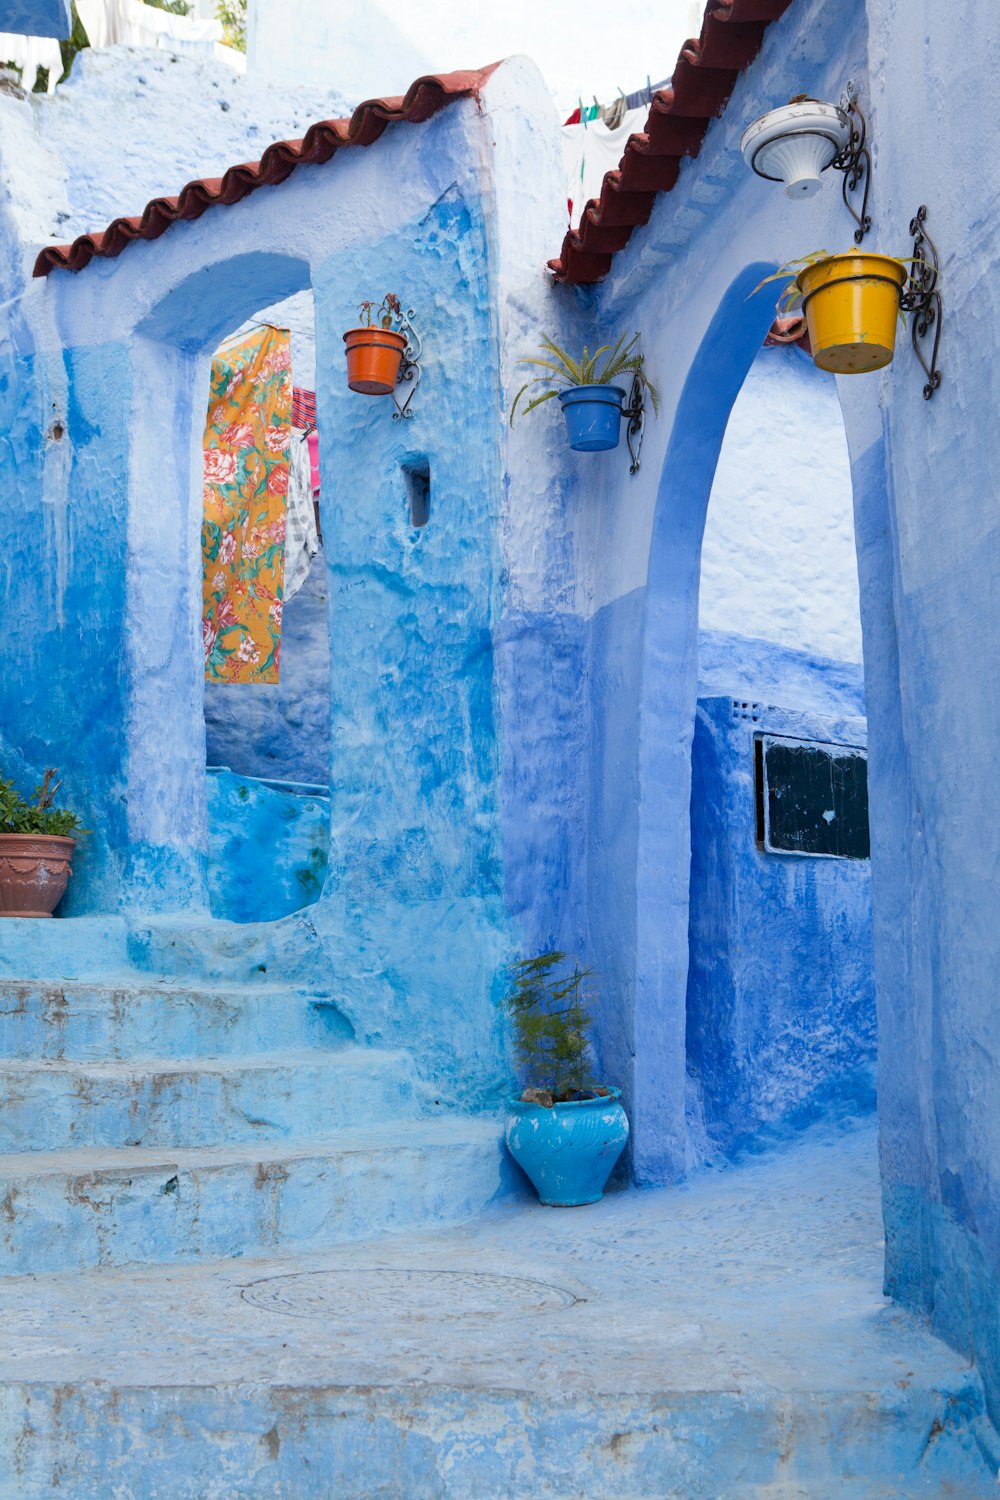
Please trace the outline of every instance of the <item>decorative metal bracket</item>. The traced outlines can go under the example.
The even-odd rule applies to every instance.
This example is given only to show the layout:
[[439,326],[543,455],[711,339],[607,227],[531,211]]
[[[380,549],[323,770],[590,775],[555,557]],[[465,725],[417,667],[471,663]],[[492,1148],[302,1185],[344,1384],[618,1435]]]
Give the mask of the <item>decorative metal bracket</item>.
[[[866,144],[867,122],[859,103],[859,95],[852,82],[848,81],[840,104],[848,118],[851,133],[846,146],[832,161],[831,166],[844,174],[842,189],[844,203],[858,227],[854,233],[855,244],[861,244],[873,221],[867,212],[872,168],[870,151]],[[849,198],[863,185],[863,192],[860,214],[855,208]]]
[[400,322],[399,331],[405,335],[407,340],[397,380],[397,388],[405,383],[409,383],[409,390],[401,403],[395,390],[391,394],[395,409],[391,417],[394,422],[404,419],[412,420],[414,412],[411,408],[413,397],[420,382],[421,374],[420,358],[422,351],[422,339],[414,324],[414,309],[408,309]]
[[[902,310],[911,314],[910,327],[912,347],[927,378],[923,391],[924,400],[930,400],[942,382],[942,373],[937,364],[942,318],[942,298],[937,286],[939,277],[939,255],[924,226],[927,213],[926,205],[921,205],[909,225],[909,233],[914,236],[910,276],[901,294],[900,305]],[[932,337],[930,360],[925,359],[924,341]]]
[[638,372],[634,374],[627,405],[622,408],[622,416],[627,419],[626,437],[629,453],[631,458],[630,475],[634,475],[640,470],[640,457],[645,421],[645,402],[643,385]]

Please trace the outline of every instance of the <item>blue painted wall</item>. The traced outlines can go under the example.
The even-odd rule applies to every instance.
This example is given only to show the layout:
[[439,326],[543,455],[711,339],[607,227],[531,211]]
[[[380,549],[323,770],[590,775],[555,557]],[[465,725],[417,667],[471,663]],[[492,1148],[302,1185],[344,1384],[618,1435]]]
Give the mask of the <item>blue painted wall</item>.
[[0,0],[0,31],[16,34],[63,39],[69,37],[72,27],[70,0]]
[[326,877],[329,830],[329,799],[316,788],[277,785],[224,770],[208,771],[208,884],[212,916],[239,922],[272,921],[316,902]]
[[0,580],[0,608],[4,621],[0,651],[0,743],[5,771],[27,793],[40,781],[46,765],[56,765],[61,775],[60,802],[74,809],[91,833],[79,843],[74,875],[61,908],[65,915],[86,912],[111,900],[121,873],[125,834],[122,799],[126,747],[122,735],[126,531],[127,415],[131,396],[127,356],[119,345],[97,345],[53,359],[33,355],[30,330],[18,319],[0,343],[0,485],[11,503],[0,509],[0,543],[7,561]]
[[693,747],[691,828],[690,951],[687,993],[687,1061],[700,1091],[708,1137],[716,1148],[729,1152],[802,1125],[827,1112],[871,1111],[875,1104],[876,1029],[869,862],[779,855],[758,850],[755,840],[753,736],[763,732],[837,744],[865,744],[865,721],[790,711],[730,696],[699,697]]
[[285,604],[282,620],[282,643],[279,684],[251,687],[205,683],[206,754],[209,765],[225,765],[243,775],[326,785],[330,764],[330,647],[325,559],[319,551],[299,592]]

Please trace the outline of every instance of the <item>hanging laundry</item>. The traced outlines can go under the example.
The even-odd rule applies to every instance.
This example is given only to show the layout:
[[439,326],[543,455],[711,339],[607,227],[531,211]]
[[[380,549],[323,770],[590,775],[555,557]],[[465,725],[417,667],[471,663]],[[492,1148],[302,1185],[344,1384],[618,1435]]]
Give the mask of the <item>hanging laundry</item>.
[[292,399],[292,412],[291,421],[293,426],[305,430],[316,426],[317,421],[316,406],[316,396],[314,391],[304,389],[298,386],[293,386]]
[[284,580],[283,600],[285,604],[298,592],[307,577],[311,562],[318,552],[319,544],[314,505],[308,435],[294,427],[290,450],[289,483],[287,497]]
[[207,680],[221,683],[278,683],[279,677],[292,388],[288,331],[264,326],[226,345],[213,356],[208,417],[204,438],[203,631]]
[[570,225],[576,227],[588,201],[600,195],[605,173],[618,168],[630,135],[644,129],[648,113],[647,106],[625,112],[617,126],[611,130],[600,118],[586,125],[563,126],[562,131],[563,158],[566,173]]

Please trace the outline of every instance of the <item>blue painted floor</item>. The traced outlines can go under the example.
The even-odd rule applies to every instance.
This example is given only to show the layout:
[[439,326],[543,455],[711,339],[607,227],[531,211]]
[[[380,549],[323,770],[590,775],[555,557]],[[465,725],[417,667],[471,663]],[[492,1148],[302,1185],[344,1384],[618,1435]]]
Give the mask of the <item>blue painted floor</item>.
[[273,1258],[0,1278],[0,1497],[70,1494],[133,1500],[251,1500],[279,1497],[374,1500],[680,1497],[690,1500],[878,1500],[905,1496],[974,1497],[998,1494],[989,1458],[996,1446],[974,1370],[881,1295],[881,1233],[873,1123],[815,1131],[778,1152],[700,1176],[679,1190],[616,1193],[589,1209],[553,1210],[513,1198],[464,1226]]

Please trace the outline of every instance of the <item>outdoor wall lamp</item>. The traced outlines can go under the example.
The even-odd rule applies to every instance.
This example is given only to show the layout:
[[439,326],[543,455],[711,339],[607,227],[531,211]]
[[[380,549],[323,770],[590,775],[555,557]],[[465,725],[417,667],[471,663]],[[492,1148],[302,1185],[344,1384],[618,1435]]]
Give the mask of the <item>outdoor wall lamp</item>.
[[[741,137],[741,150],[746,162],[759,177],[783,183],[786,197],[803,198],[812,196],[822,186],[821,173],[832,167],[843,174],[843,201],[857,224],[854,239],[859,245],[872,224],[867,209],[872,160],[866,144],[867,124],[852,83],[848,82],[841,104],[832,104],[799,95],[783,107],[770,111],[748,126]],[[860,214],[854,207],[849,196],[863,186]]]

